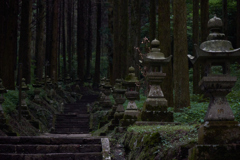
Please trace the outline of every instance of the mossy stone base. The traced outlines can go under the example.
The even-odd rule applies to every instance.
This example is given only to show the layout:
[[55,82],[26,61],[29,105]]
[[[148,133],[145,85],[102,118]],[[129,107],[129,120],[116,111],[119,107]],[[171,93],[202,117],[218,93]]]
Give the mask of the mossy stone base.
[[144,121],[151,121],[166,122],[173,122],[173,112],[163,111],[142,111],[141,116],[141,120]]
[[115,120],[118,120],[123,119],[124,113],[125,112],[115,112],[114,117]]
[[238,122],[236,121],[208,121],[201,125],[198,131],[198,144],[233,144],[231,143],[237,144],[235,143],[240,144],[240,126]]
[[167,111],[167,105],[168,107],[167,100],[164,98],[147,98],[146,102],[144,103],[143,110],[146,111]]
[[140,114],[141,113],[137,110],[127,110],[124,112],[124,116],[123,119],[137,119]]
[[230,145],[197,145],[189,150],[188,153],[189,153],[188,158],[188,160],[239,160],[240,158],[240,145],[232,144]]
[[120,122],[120,126],[125,127],[127,127],[134,124],[137,120],[138,119],[121,119]]

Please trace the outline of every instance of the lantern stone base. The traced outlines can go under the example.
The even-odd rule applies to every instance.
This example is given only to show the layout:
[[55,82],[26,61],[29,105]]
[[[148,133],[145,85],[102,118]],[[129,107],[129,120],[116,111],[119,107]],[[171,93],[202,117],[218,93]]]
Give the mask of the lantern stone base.
[[240,145],[233,144],[229,144],[227,145],[197,145],[189,150],[188,153],[189,153],[188,158],[188,160],[236,160],[240,159]]
[[137,110],[126,110],[124,113],[123,119],[120,120],[120,126],[125,127],[126,127],[135,123],[137,120],[139,116],[139,111]]
[[151,121],[166,122],[173,122],[173,112],[163,111],[142,111],[141,116],[141,120],[144,121]]
[[201,125],[198,131],[198,144],[240,144],[240,124],[236,121],[208,121]]

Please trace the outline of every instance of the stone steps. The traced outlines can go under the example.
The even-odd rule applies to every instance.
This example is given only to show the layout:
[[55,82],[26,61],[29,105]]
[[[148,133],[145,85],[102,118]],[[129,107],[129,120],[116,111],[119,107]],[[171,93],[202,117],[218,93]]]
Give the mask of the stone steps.
[[0,137],[0,160],[25,160],[29,159],[40,160],[79,160],[79,159],[86,160],[102,160],[102,151],[101,138],[91,138],[75,137],[67,136],[63,137],[47,136],[41,136],[37,137],[30,136],[26,137]]

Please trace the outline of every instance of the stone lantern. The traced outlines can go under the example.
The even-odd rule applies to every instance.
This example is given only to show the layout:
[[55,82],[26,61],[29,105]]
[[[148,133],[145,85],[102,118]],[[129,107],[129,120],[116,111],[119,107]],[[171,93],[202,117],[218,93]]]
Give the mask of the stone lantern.
[[111,92],[111,89],[112,87],[109,81],[109,79],[107,79],[106,78],[105,83],[103,87],[103,92],[105,96],[103,102],[102,101],[102,106],[103,110],[108,110],[112,108],[112,103],[109,96],[110,96]]
[[160,43],[159,41],[155,39],[151,43],[151,50],[143,60],[144,66],[146,66],[148,69],[147,75],[146,75],[149,86],[150,84],[150,88],[145,104],[144,102],[143,110],[141,115],[141,119],[144,121],[148,121],[167,122],[172,122],[173,120],[173,114],[172,112],[168,112],[167,109],[168,105],[161,88],[160,85],[165,77],[166,77],[166,73],[162,73],[162,67],[167,64],[171,61],[171,54],[169,57],[165,58],[164,54],[161,52],[159,47]]
[[127,77],[126,77],[124,82],[123,83],[124,86],[126,86],[126,90],[127,89],[125,93],[126,98],[129,100],[127,107],[124,113],[123,119],[120,120],[120,122],[121,126],[125,127],[131,125],[136,122],[139,116],[139,112],[135,102],[135,100],[139,99],[139,94],[137,86],[137,83],[139,83],[138,79],[135,75],[135,70],[133,67],[129,67],[129,73]]
[[[189,158],[192,159],[239,159],[239,157],[233,157],[237,155],[240,156],[240,124],[234,120],[234,116],[232,111],[227,100],[226,95],[231,92],[231,90],[237,80],[237,77],[231,76],[230,73],[230,64],[236,61],[240,58],[240,49],[233,49],[231,42],[227,40],[222,40],[224,39],[224,35],[221,31],[223,25],[221,19],[215,16],[208,21],[208,27],[211,33],[209,35],[207,41],[203,42],[199,47],[195,44],[196,53],[195,57],[188,55],[189,59],[194,63],[199,62],[201,63],[204,69],[204,76],[199,83],[199,85],[206,95],[210,97],[210,101],[206,115],[204,119],[204,124],[199,127],[198,134],[198,145],[189,150]],[[213,69],[214,66],[219,66],[222,71],[221,73],[214,74]]]
[[68,73],[66,78],[65,76],[65,81],[66,83],[70,83],[71,82],[71,78],[69,74]]
[[0,79],[0,114],[3,114],[3,110],[2,105],[5,99],[4,100],[3,94],[8,92],[6,90],[2,83],[2,79]]
[[100,95],[99,104],[101,105],[105,98],[105,94],[103,93],[104,89],[103,87],[105,84],[106,77],[105,79],[105,77],[101,79],[99,87],[100,91]]
[[34,101],[38,102],[42,101],[41,100],[39,95],[41,91],[40,92],[40,87],[41,89],[42,85],[38,80],[38,78],[35,79],[35,84],[31,85],[35,88],[34,92],[35,96],[34,97]]
[[26,101],[27,95],[26,91],[30,89],[29,88],[26,84],[25,82],[25,78],[22,78],[22,86],[21,90],[22,88],[21,103],[21,112],[22,116],[29,120],[31,119],[31,118],[28,108]]
[[123,105],[126,100],[125,95],[124,95],[126,91],[127,90],[123,88],[122,84],[122,80],[120,79],[116,79],[114,88],[113,89],[113,95],[115,96],[113,96],[116,103],[115,105],[114,118],[111,123],[111,127],[113,127],[110,129],[115,129],[113,128],[119,125],[119,121],[123,118],[124,114],[124,110],[125,112]]

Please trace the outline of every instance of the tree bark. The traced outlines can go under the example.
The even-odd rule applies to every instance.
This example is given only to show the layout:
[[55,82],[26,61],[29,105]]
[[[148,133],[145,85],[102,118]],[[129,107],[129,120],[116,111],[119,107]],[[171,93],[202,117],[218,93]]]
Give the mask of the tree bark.
[[140,2],[140,0],[135,0],[130,2],[132,3],[130,4],[131,8],[130,11],[131,15],[130,20],[130,25],[131,23],[129,30],[129,49],[128,60],[128,64],[132,65],[135,69],[135,73],[138,78],[139,78],[139,55],[135,47],[139,47],[140,45],[140,35],[141,19]]
[[26,83],[29,84],[30,84],[31,80],[31,37],[32,33],[31,33],[32,15],[32,0],[22,0],[21,20],[20,36],[19,45],[19,63],[22,63],[23,65],[22,77],[26,79]]
[[155,39],[156,37],[155,33],[156,35],[156,0],[150,0],[150,10],[149,21],[150,25],[149,30],[149,40],[151,41]]
[[108,27],[109,31],[108,36],[108,42],[106,44],[108,52],[108,76],[110,80],[110,83],[113,84],[114,84],[113,75],[113,0],[108,0],[108,5],[109,3],[108,10]]
[[223,0],[223,10],[222,8],[223,14],[223,31],[225,34],[225,39],[228,39],[228,26],[227,28],[228,24],[228,17],[227,4],[227,0]]
[[62,50],[63,58],[63,70],[62,68],[63,74],[63,79],[65,82],[65,77],[67,76],[66,71],[67,67],[66,69],[66,37],[65,22],[65,0],[63,0],[62,5],[62,11],[63,9],[62,16],[62,48],[63,52]]
[[15,90],[14,75],[14,71],[16,63],[17,49],[17,25],[18,5],[18,1],[12,0],[6,1],[4,0],[0,2],[0,9],[1,13],[0,20],[0,38],[1,42],[0,46],[1,50],[0,59],[0,78],[2,78],[4,87],[7,89]]
[[[161,52],[163,52],[166,58],[167,57],[171,55],[171,41],[170,18],[170,0],[159,0],[159,4],[158,23],[158,29],[160,45]],[[163,67],[163,72],[166,73],[166,77],[163,82],[161,86],[166,99],[167,99],[169,108],[170,107],[173,107],[173,85],[172,66],[172,60],[170,63]]]
[[240,46],[240,1],[238,0],[237,1],[237,48],[239,48]]
[[52,26],[52,43],[51,47],[52,45],[51,51],[50,72],[51,70],[50,75],[50,77],[55,81],[53,82],[57,82],[57,65],[58,67],[57,59],[58,51],[57,53],[58,49],[58,29],[57,31],[58,25],[58,0],[53,0],[53,16],[52,21],[53,19]]
[[[193,44],[197,44],[198,46],[199,42],[199,0],[194,0],[193,3],[193,37],[192,35],[193,40]],[[200,80],[200,65],[195,63],[193,66],[193,94],[200,94],[201,92],[201,90],[198,84]],[[196,55],[196,51],[194,47],[193,48],[193,53],[194,57]]]
[[35,51],[36,69],[36,77],[40,80],[42,79],[43,73],[44,60],[45,56],[43,53],[44,51],[44,30],[45,12],[45,6],[42,0],[38,0],[37,3],[38,7],[37,8],[37,18],[36,35],[36,47]]
[[101,48],[100,49],[101,45],[101,36],[100,32],[101,26],[101,4],[102,0],[98,0],[97,3],[97,33],[96,37],[97,35],[96,42],[96,54],[95,67],[95,71],[93,85],[94,88],[98,88],[98,87],[100,83],[100,62],[101,64],[100,60]]
[[175,99],[175,105],[174,110],[177,112],[182,111],[179,109],[190,106],[189,82],[188,63],[187,54],[188,50],[187,41],[187,23],[186,0],[174,0],[173,11],[174,9],[174,66],[173,64],[174,70],[173,69],[174,75],[174,79]]
[[[51,55],[51,51],[52,45],[51,47],[52,43],[51,44],[52,40],[52,0],[46,0],[46,46],[45,50],[46,48],[45,55],[45,63],[50,63]],[[44,76],[50,75],[50,70],[49,66],[46,70],[46,75]]]
[[119,1],[113,0],[113,80],[114,82],[117,78],[121,78],[121,74],[118,73],[121,73],[120,56],[119,45],[119,34],[120,36],[119,31]]
[[87,43],[88,41],[87,46],[87,59],[86,72],[86,76],[87,78],[91,78],[90,72],[91,66],[92,49],[92,21],[91,23],[92,17],[92,1],[90,0],[88,2],[88,26]]
[[207,26],[209,19],[209,0],[201,0],[201,42],[202,42],[206,41],[209,34],[208,28]]
[[72,0],[69,0],[68,3],[68,9],[67,14],[68,12],[67,17],[68,17],[67,20],[67,37],[68,37],[67,41],[67,45],[68,59],[68,73],[71,73],[72,71],[72,50],[71,46],[72,48],[71,42],[72,44],[72,7],[73,9],[72,2],[73,4]]
[[127,60],[128,44],[128,10],[128,0],[121,0],[119,6],[120,7],[119,10],[119,33],[120,31],[119,39],[120,37],[119,43],[120,59],[121,71],[121,78],[125,78],[128,72],[128,67],[129,67],[133,64],[127,64]]
[[78,26],[77,33],[77,45],[78,67],[78,75],[79,79],[84,80],[84,75],[85,57],[85,42],[84,38],[85,30],[84,24],[85,26],[84,16],[84,12],[85,0],[81,1],[78,1],[78,11],[77,28]]

